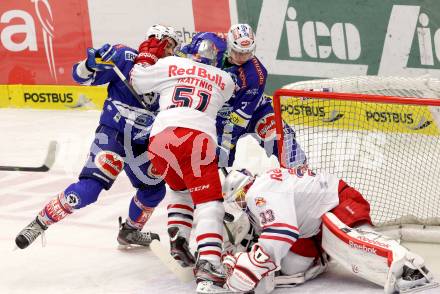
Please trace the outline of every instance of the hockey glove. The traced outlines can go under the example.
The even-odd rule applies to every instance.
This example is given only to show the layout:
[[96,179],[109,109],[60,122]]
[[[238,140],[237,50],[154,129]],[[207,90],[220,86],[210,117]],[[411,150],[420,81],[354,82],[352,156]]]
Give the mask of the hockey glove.
[[140,44],[139,49],[138,48],[139,53],[135,60],[135,64],[151,65],[155,64],[160,58],[165,57],[165,49],[168,44],[168,40],[164,39],[160,40],[152,36],[147,40]]
[[104,44],[100,49],[88,48],[87,53],[86,66],[89,71],[101,71],[105,70],[110,69],[114,66],[112,59],[116,52],[116,51],[112,46],[108,44]]
[[265,253],[262,247],[258,243],[254,245],[249,253],[240,252],[234,255],[236,256],[229,255],[224,258],[223,263],[227,276],[226,284],[231,290],[245,292],[253,290],[262,278],[272,272],[277,270],[278,268],[267,253]]

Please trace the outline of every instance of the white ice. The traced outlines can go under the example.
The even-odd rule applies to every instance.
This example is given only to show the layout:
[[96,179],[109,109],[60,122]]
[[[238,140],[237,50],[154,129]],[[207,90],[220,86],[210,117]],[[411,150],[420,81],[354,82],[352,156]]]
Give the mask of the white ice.
[[[110,191],[103,192],[96,203],[78,211],[46,231],[46,245],[42,247],[41,238],[37,239],[30,247],[24,250],[14,249],[14,240],[17,233],[30,222],[49,200],[75,180],[85,160],[99,117],[99,111],[47,111],[8,109],[0,109],[0,165],[8,165],[39,166],[43,160],[50,140],[56,140],[59,145],[55,164],[52,170],[46,173],[0,172],[0,293],[10,294],[15,293],[63,293],[102,294],[119,293],[195,293],[195,283],[182,284],[172,275],[148,249],[142,249],[123,251],[117,249],[118,216],[126,217],[129,203],[134,191],[125,175],[120,176]],[[277,290],[273,293],[384,293],[381,288],[354,276],[354,275],[332,264],[330,271],[316,279],[296,288]],[[167,245],[165,200],[154,213],[146,228],[159,233],[164,244]],[[428,267],[440,274],[440,245],[427,245],[414,250],[425,257]],[[250,162],[254,165],[261,162],[258,158],[263,155],[250,154],[254,157]],[[424,293],[440,293],[439,288]]]

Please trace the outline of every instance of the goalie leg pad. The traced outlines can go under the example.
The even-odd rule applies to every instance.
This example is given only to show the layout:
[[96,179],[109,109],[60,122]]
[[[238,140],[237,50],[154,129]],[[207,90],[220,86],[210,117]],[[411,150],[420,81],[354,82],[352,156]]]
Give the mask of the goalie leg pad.
[[292,275],[300,273],[303,273],[313,265],[315,258],[313,257],[309,257],[303,256],[290,252],[281,260],[281,272],[285,275]]
[[[423,260],[419,255],[415,266],[411,256],[418,256],[410,252],[396,241],[391,240],[380,234],[373,231],[364,231],[360,229],[351,228],[343,223],[333,214],[329,212],[322,217],[323,223],[322,246],[326,253],[344,267],[363,278],[384,287],[385,293],[392,293],[403,290],[398,284],[405,276],[405,268],[411,264],[423,274],[428,271],[422,270]],[[432,276],[426,274],[423,279],[419,279],[418,283],[411,283],[408,287],[415,288],[428,285],[431,286],[437,286],[432,281]],[[401,286],[406,283],[400,283]]]
[[[405,251],[396,241],[383,238],[369,239],[364,233],[351,228],[343,223],[333,213],[326,213],[323,217],[323,231],[322,246],[325,251],[341,265],[355,274],[379,285],[384,286],[387,280],[388,273],[393,262],[402,260],[405,255]],[[402,264],[396,268],[403,267],[403,260]]]
[[[308,280],[314,279],[316,277],[327,270],[328,264],[327,256],[324,252],[322,255],[322,259],[316,256],[310,257],[305,256],[296,254],[290,251],[281,261],[281,268],[280,275],[275,276],[275,287],[279,288],[288,287],[293,287],[299,284],[305,283]],[[314,243],[304,242],[303,241],[303,245],[314,245]],[[311,240],[309,239],[303,239],[306,240]],[[316,250],[316,254],[318,254]]]

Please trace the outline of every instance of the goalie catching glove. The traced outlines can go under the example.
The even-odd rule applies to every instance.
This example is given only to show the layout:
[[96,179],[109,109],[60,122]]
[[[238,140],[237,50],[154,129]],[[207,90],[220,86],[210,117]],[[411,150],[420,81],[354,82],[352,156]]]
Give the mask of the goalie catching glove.
[[225,268],[227,277],[226,285],[232,290],[239,292],[247,292],[253,290],[258,284],[261,279],[274,271],[278,270],[279,268],[271,259],[269,255],[265,252],[261,246],[258,243],[253,245],[249,253],[241,252],[234,255],[226,255],[223,260],[223,264]]

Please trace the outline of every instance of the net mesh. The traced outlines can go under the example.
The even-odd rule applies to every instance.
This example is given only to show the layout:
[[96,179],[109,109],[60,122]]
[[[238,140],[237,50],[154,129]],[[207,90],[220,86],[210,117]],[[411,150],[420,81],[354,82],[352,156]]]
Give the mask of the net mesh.
[[[346,101],[331,99],[319,99],[311,97],[281,97],[281,114],[284,122],[295,129],[297,142],[305,153],[310,167],[317,172],[324,171],[336,174],[361,192],[370,203],[373,222],[378,226],[404,224],[440,225],[440,117],[439,107],[427,105],[411,105],[387,103],[373,103],[361,101]],[[311,89],[352,93],[363,93],[399,96],[424,97],[440,97],[440,81],[431,79],[376,78],[357,78],[313,81],[297,83],[284,87],[291,89]],[[285,140],[284,146],[288,151],[293,140]]]

